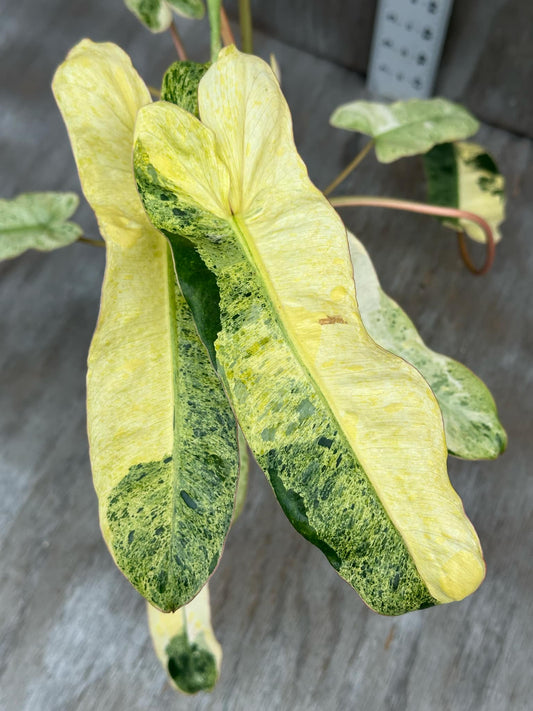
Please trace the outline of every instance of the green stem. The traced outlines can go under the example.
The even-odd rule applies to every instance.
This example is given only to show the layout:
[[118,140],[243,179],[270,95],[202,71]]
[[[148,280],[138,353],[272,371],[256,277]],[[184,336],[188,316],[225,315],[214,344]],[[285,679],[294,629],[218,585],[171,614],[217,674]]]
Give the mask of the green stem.
[[211,49],[211,61],[214,62],[217,60],[221,47],[221,8],[222,0],[207,0],[209,21],[210,25]]
[[474,266],[468,253],[463,231],[458,231],[460,253],[467,267],[472,273],[480,275],[487,273],[493,264],[495,253],[495,244],[493,232],[489,224],[480,216],[474,213],[456,208],[438,206],[398,199],[367,196],[344,196],[335,198],[331,198],[330,202],[334,207],[363,206],[380,207],[408,211],[442,217],[449,217],[457,219],[464,219],[474,222],[484,231],[486,239],[485,246],[486,246],[485,263],[479,268]]
[[243,52],[251,54],[253,53],[253,39],[252,18],[250,0],[239,0],[238,6],[239,8],[239,17],[242,48]]
[[351,162],[335,179],[324,191],[324,196],[330,194],[362,161],[371,150],[374,144],[374,140],[372,138],[355,157]]

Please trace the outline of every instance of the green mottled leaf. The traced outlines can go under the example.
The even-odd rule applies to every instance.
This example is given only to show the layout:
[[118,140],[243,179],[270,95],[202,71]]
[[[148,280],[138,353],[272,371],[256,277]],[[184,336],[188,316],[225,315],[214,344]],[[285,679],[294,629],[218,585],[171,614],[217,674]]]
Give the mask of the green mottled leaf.
[[176,61],[166,71],[162,82],[161,99],[175,104],[187,111],[198,117],[198,86],[199,82],[209,67],[209,63],[203,64],[190,61]]
[[375,270],[368,254],[359,240],[352,234],[348,232],[349,243],[358,295],[358,303],[365,326],[374,340],[386,349],[403,358],[416,367],[426,379],[435,394],[443,416],[447,446],[450,454],[467,459],[491,459],[500,455],[506,448],[507,436],[498,418],[496,406],[489,390],[479,378],[461,363],[433,351],[426,346],[409,318],[396,302],[386,295],[381,288]]
[[173,686],[180,691],[189,694],[212,690],[218,680],[222,657],[222,649],[215,637],[211,624],[210,607],[208,585],[206,584],[192,601],[174,613],[163,613],[148,604],[147,609],[149,628],[156,653]]
[[425,153],[436,144],[467,138],[478,130],[479,124],[475,119],[464,107],[441,98],[425,99],[413,99],[387,104],[363,101],[356,101],[338,107],[329,119],[333,126],[351,131],[360,132],[372,137],[375,142],[376,156],[380,162],[389,163],[406,156]]
[[176,282],[173,260],[166,240],[148,221],[136,190],[132,167],[133,130],[137,111],[150,102],[149,93],[126,54],[113,44],[95,44],[86,39],[76,46],[56,72],[52,87],[68,129],[84,192],[95,212],[106,243],[107,262],[99,318],[89,353],[87,387],[88,428],[94,483],[99,499],[101,529],[115,561],[138,591],[159,609],[170,612],[190,601],[205,584],[218,562],[233,513],[239,460],[236,426],[233,414],[205,347],[199,339],[190,310]]
[[126,5],[137,17],[145,26],[153,32],[162,32],[168,29],[172,21],[172,9],[181,15],[193,19],[201,19],[205,12],[205,7],[202,0],[124,0]]
[[321,549],[341,576],[353,586],[370,606],[388,615],[465,597],[479,585],[485,572],[478,539],[447,476],[445,440],[440,409],[428,385],[415,368],[376,345],[364,329],[356,303],[353,273],[344,227],[328,202],[312,184],[294,146],[289,112],[273,72],[262,60],[228,47],[198,85],[201,122],[175,105],[164,102],[142,108],[137,118],[134,163],[140,195],[153,224],[165,234],[171,244],[180,284],[202,338],[215,362],[251,450],[265,472],[289,520],[300,533]]
[[67,219],[76,211],[79,201],[78,195],[72,193],[44,192],[22,194],[12,199],[0,199],[0,260],[15,257],[30,249],[48,251],[69,245],[76,241],[82,233],[82,228]]
[[[428,184],[428,201],[432,204],[449,207],[456,207],[476,214],[484,218],[492,229],[495,242],[501,240],[501,234],[498,228],[505,218],[505,182],[493,159],[482,146],[472,143],[458,142],[444,144],[436,146],[424,156],[425,167]],[[482,243],[486,241],[486,236],[480,226],[470,220],[447,218],[438,218],[447,226],[455,230],[462,229],[474,240]]]

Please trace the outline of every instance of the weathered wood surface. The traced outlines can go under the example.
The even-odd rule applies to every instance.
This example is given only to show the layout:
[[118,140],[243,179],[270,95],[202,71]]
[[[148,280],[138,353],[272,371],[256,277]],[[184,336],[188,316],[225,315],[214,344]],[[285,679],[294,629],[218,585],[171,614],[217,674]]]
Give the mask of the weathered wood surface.
[[[506,128],[517,133],[533,137],[533,39],[533,3],[528,0],[456,0],[453,5],[449,28],[434,93],[466,104],[478,116],[489,123]],[[257,25],[270,34],[290,44],[364,74],[368,64],[377,0],[258,0],[251,0]],[[423,0],[414,0],[422,16],[428,3]],[[238,0],[229,0],[228,7],[235,14]]]
[[[149,642],[143,602],[114,566],[100,536],[88,461],[84,406],[86,354],[95,322],[104,263],[103,251],[81,244],[46,255],[32,253],[0,265],[0,527],[2,534],[0,592],[0,708],[9,711],[147,711],[153,709],[274,710],[521,711],[531,708],[533,619],[531,558],[533,325],[531,316],[533,189],[531,141],[485,126],[479,137],[497,157],[509,186],[509,215],[494,271],[480,280],[462,268],[452,233],[423,217],[364,209],[344,213],[348,224],[368,246],[387,290],[405,307],[431,345],[463,360],[484,378],[494,393],[510,438],[509,452],[493,464],[450,461],[451,476],[482,539],[489,572],[481,589],[466,601],[392,619],[373,614],[335,573],[321,553],[299,537],[286,520],[259,470],[253,470],[247,507],[229,537],[223,560],[211,583],[215,628],[225,651],[221,679],[214,694],[179,698],[167,685]],[[27,190],[79,188],[63,125],[48,88],[52,73],[69,48],[82,36],[117,41],[131,53],[140,72],[154,85],[174,56],[170,38],[150,36],[118,2],[72,3],[60,0],[43,3],[9,0],[0,23],[0,170],[3,197]],[[361,79],[346,70],[261,36],[256,46],[263,56],[274,50],[281,66],[284,87],[294,115],[296,141],[317,185],[324,187],[361,146],[360,138],[328,127],[329,112],[348,97],[363,95]],[[341,190],[423,198],[423,174],[417,159],[382,167],[369,157]],[[204,25],[183,24],[187,44],[201,57],[207,45]],[[86,206],[77,215],[91,235],[96,227]]]

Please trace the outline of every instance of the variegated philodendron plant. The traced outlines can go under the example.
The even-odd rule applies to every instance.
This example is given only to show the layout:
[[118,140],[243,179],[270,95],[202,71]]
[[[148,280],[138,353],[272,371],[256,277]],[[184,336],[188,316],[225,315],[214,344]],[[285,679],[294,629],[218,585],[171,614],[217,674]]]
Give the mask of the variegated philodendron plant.
[[[171,65],[163,80],[161,101],[153,103],[149,91],[120,47],[82,40],[54,75],[53,91],[67,127],[84,194],[96,214],[107,257],[100,312],[88,359],[87,404],[91,461],[104,538],[117,565],[148,602],[148,620],[156,651],[176,687],[189,694],[215,686],[223,654],[211,628],[207,582],[218,564],[228,530],[243,506],[248,472],[247,444],[262,468],[285,514],[298,532],[324,553],[335,570],[378,613],[395,615],[465,598],[478,587],[486,573],[479,540],[447,475],[447,453],[468,459],[498,457],[507,439],[488,388],[465,366],[426,347],[409,318],[382,290],[364,245],[348,232],[325,195],[312,184],[294,145],[290,114],[276,76],[264,61],[228,45],[210,66],[184,61]],[[357,102],[338,108],[331,120],[337,126],[370,134],[379,159],[385,162],[424,151],[433,203],[476,210],[496,227],[503,218],[503,181],[490,158],[476,144],[458,143],[477,129],[476,121],[463,109],[443,100],[382,105]],[[77,204],[76,197],[47,194],[0,202],[0,256],[12,257],[30,246],[47,249],[77,240],[81,230],[67,220]],[[154,5],[153,30],[170,23],[170,7],[202,14],[202,2],[159,2]],[[126,1],[140,18],[147,3]],[[459,218],[448,217],[447,225],[457,228]],[[470,235],[483,241],[480,228]]]

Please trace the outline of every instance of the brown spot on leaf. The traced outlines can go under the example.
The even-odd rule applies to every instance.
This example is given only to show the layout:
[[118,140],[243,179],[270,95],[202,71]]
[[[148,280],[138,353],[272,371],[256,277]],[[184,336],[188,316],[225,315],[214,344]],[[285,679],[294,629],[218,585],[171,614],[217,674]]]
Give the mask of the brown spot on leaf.
[[328,316],[325,318],[319,319],[319,320],[320,325],[325,325],[337,323],[343,323],[343,324],[347,323],[341,316],[337,316],[333,315],[335,316]]

